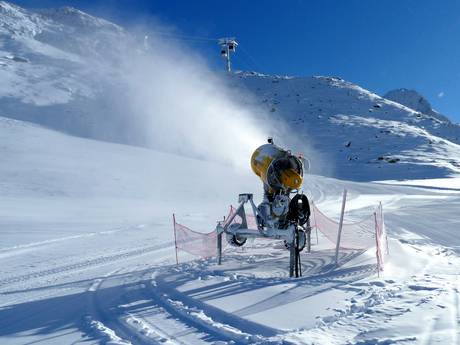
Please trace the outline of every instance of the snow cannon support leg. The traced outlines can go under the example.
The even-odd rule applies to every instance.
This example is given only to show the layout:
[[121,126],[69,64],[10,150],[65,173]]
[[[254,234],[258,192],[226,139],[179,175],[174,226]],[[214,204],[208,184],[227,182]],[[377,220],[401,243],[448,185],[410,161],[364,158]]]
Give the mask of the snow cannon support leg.
[[179,264],[178,257],[177,237],[176,230],[176,224],[175,215],[173,212],[173,221],[174,237],[175,251],[176,265],[178,265]]
[[223,222],[219,222],[216,228],[217,236],[217,264],[221,266],[222,258],[222,237],[225,231],[227,233],[228,228],[232,223],[233,219],[238,215],[241,219],[241,228],[246,229],[247,227],[246,215],[244,207],[244,203],[250,202],[254,210],[257,210],[252,200],[254,195],[250,194],[239,194],[239,205],[235,211]]
[[222,261],[222,234],[223,234],[222,232],[217,235],[217,264],[220,265],[221,265]]
[[292,245],[289,250],[290,250],[290,260],[289,275],[291,278],[294,277],[294,273],[295,261],[296,260],[295,255],[295,247]]
[[296,226],[294,227],[293,228],[293,236],[291,244],[289,247],[290,253],[290,262],[289,273],[290,277],[297,277],[295,278],[302,276],[301,268],[300,253],[300,247],[299,249],[300,241],[299,228]]
[[338,230],[336,246],[335,257],[335,265],[338,266],[339,264],[339,252],[340,246],[341,236],[343,225],[344,215],[347,197],[347,191],[348,190],[344,189],[342,202],[341,213]]

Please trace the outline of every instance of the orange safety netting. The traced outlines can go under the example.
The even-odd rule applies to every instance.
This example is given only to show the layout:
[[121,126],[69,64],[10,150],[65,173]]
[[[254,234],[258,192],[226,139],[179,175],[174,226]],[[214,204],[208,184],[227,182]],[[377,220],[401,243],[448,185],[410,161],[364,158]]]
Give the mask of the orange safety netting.
[[[375,246],[376,250],[377,263],[379,270],[383,269],[384,258],[388,251],[387,237],[386,234],[382,206],[380,205],[374,213],[361,221],[353,223],[343,223],[340,238],[339,249],[351,249],[366,250]],[[212,257],[216,255],[216,242],[217,234],[215,230],[208,233],[202,233],[194,231],[183,225],[176,222],[174,217],[174,227],[176,244],[176,248],[190,254],[204,258]],[[312,202],[310,223],[312,228],[321,232],[336,248],[339,238],[339,223],[328,217],[318,209],[316,205]],[[251,214],[246,214],[246,221],[249,229],[257,229],[257,224],[255,216]],[[232,205],[228,215],[225,219],[229,219],[237,211]],[[243,221],[238,214],[231,222],[241,223]],[[222,241],[222,246],[225,247],[227,241]],[[226,220],[222,223],[226,226]]]
[[[364,249],[372,247],[375,243],[375,223],[374,216],[370,215],[366,219],[353,223],[343,223],[340,243],[339,247],[343,249]],[[312,228],[316,228],[331,242],[335,245],[337,244],[339,227],[339,222],[336,221],[328,217],[316,207],[315,203],[311,203],[311,224]]]
[[202,233],[194,231],[185,226],[178,223],[174,220],[175,242],[176,248],[190,254],[204,258],[211,257],[216,254],[216,239],[217,235],[216,231],[212,231],[208,233]]

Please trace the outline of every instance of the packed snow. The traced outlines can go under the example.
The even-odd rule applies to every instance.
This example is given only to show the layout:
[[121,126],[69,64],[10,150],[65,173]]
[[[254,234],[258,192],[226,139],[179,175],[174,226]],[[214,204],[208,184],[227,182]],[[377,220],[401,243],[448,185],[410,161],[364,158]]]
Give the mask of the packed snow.
[[[160,111],[173,106],[170,132],[161,138],[183,136],[182,147],[165,148],[160,142],[136,140],[134,134],[162,133],[169,123],[164,117],[159,130],[138,132],[156,121],[143,122],[147,115],[129,117],[141,122],[127,127],[112,110],[103,86],[120,79],[116,72],[99,83],[90,77],[94,67],[85,68],[86,57],[80,52],[88,47],[91,62],[104,58],[105,43],[131,35],[125,29],[72,8],[34,12],[0,1],[0,235],[0,344],[460,344],[459,216],[460,198],[460,127],[433,111],[415,109],[403,97],[387,99],[338,78],[322,77],[297,78],[248,72],[216,77],[197,59],[183,62],[198,68],[199,74],[190,74],[191,67],[178,72],[178,78],[189,77],[179,89],[184,104],[165,91],[151,97],[156,102],[145,103]],[[384,272],[376,273],[374,249],[341,251],[339,267],[334,264],[334,250],[321,235],[313,236],[312,253],[302,252],[303,278],[288,277],[288,254],[281,242],[258,239],[241,248],[227,247],[220,267],[214,258],[200,259],[180,251],[176,266],[172,217],[174,212],[178,221],[200,232],[210,232],[242,192],[253,192],[257,202],[262,197],[262,184],[250,170],[246,152],[256,148],[265,135],[274,133],[310,158],[313,170],[306,175],[303,190],[326,215],[338,220],[343,189],[348,189],[345,219],[355,221],[369,215],[378,203],[382,202],[389,239],[389,249]],[[139,111],[139,99],[126,96],[123,111]],[[208,128],[190,122],[204,120],[219,110],[223,111]],[[217,153],[197,154],[199,137]],[[232,142],[219,143],[219,135],[223,142],[236,135],[240,148],[232,152]],[[147,79],[122,81],[133,90]],[[142,61],[157,57],[163,66],[168,66],[161,57],[142,52]],[[183,106],[189,107],[191,118],[179,118]],[[115,60],[103,60],[108,63],[101,73],[110,72]],[[186,100],[188,92],[197,95],[199,102]],[[259,121],[268,125],[262,129],[254,125]],[[101,45],[90,45],[97,36]],[[154,94],[158,86],[147,89]],[[194,91],[202,85],[206,91]],[[183,131],[188,126],[194,133]]]

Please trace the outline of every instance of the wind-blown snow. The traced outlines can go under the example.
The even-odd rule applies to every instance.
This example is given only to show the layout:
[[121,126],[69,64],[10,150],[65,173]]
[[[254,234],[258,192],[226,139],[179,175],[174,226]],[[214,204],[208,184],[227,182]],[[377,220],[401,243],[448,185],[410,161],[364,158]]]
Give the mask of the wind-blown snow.
[[228,88],[225,76],[220,78],[210,71],[203,60],[186,51],[186,47],[168,45],[155,35],[150,35],[150,48],[136,41],[136,36],[127,34],[121,27],[71,8],[44,11],[35,14],[15,6],[1,2],[0,20],[5,23],[0,35],[4,43],[0,51],[0,75],[2,82],[0,89],[0,99],[3,114],[18,119],[28,120],[76,135],[155,148],[184,155],[224,162],[246,167],[247,157],[253,148],[270,134],[270,127],[255,107],[243,107],[235,100],[239,97],[237,92]]

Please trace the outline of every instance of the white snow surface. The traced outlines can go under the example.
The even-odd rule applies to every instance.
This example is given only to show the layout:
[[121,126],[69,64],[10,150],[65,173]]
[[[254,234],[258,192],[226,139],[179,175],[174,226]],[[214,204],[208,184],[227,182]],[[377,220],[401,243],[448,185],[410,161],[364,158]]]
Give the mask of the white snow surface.
[[[460,191],[455,189],[410,187],[391,184],[347,182],[313,175],[307,176],[305,191],[329,216],[337,217],[342,188],[350,190],[347,218],[356,219],[369,214],[379,199],[383,202],[387,227],[390,233],[390,255],[382,276],[377,277],[372,249],[365,253],[343,252],[341,267],[333,268],[334,251],[321,236],[310,254],[302,254],[304,278],[292,279],[287,277],[287,254],[282,245],[267,241],[257,241],[242,250],[226,249],[223,266],[216,266],[214,259],[196,261],[180,252],[180,265],[175,267],[171,215],[174,211],[179,221],[201,231],[211,231],[215,220],[225,214],[228,204],[234,202],[238,191],[257,191],[261,188],[256,178],[226,166],[128,146],[73,137],[16,120],[0,118],[1,154],[5,159],[1,167],[0,226],[2,230],[0,296],[0,338],[4,344],[45,343],[154,343],[189,344],[226,342],[245,343],[354,344],[386,342],[423,344],[436,342],[454,344],[458,337],[458,253],[460,249],[457,212],[460,200]],[[219,185],[212,193],[206,190],[207,185]]]
[[338,268],[334,264],[334,250],[322,236],[314,237],[312,253],[302,252],[303,278],[294,279],[287,276],[288,260],[284,244],[260,239],[240,249],[226,248],[223,265],[217,267],[215,259],[198,259],[179,252],[179,265],[175,264],[172,212],[179,222],[201,232],[210,232],[241,192],[253,192],[261,200],[261,182],[248,170],[221,162],[187,157],[187,152],[166,153],[154,148],[131,146],[130,136],[106,137],[87,129],[93,124],[99,126],[110,117],[110,112],[95,116],[103,104],[99,86],[87,82],[81,49],[94,48],[88,52],[97,60],[106,47],[94,43],[127,36],[121,27],[71,8],[34,13],[0,0],[0,261],[0,344],[404,344],[460,344],[460,243],[458,210],[460,205],[458,126],[435,114],[427,114],[381,97],[341,79],[325,77],[298,78],[246,73],[233,74],[228,83],[254,97],[237,99],[242,104],[268,110],[273,120],[291,127],[300,138],[296,141],[312,162],[313,173],[306,176],[303,189],[328,216],[338,219],[343,188],[349,191],[346,220],[357,220],[370,214],[381,200],[390,241],[385,270],[378,277],[375,267],[375,247],[363,252],[342,251]]

